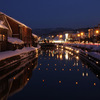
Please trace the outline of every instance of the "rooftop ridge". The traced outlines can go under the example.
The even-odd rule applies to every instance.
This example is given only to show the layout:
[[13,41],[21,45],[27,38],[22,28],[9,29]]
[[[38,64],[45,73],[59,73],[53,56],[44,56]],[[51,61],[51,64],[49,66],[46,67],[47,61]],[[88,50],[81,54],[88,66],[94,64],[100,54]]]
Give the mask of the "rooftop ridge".
[[19,24],[31,29],[30,27],[26,25],[15,19],[9,16],[2,12],[0,12],[0,15],[4,15],[9,18],[18,23]]

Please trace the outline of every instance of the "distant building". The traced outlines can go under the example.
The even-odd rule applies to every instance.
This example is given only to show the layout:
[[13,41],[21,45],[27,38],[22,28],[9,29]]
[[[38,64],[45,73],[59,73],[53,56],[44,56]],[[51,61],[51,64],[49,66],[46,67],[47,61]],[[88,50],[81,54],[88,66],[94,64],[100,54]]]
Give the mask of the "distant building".
[[0,13],[0,21],[2,22],[2,26],[3,24],[6,28],[7,26],[7,37],[17,38],[23,41],[25,46],[32,46],[32,29],[24,24],[20,22],[5,14],[1,12]]
[[100,24],[97,25],[99,26],[89,29],[88,30],[88,37],[91,38],[91,37],[100,35]]

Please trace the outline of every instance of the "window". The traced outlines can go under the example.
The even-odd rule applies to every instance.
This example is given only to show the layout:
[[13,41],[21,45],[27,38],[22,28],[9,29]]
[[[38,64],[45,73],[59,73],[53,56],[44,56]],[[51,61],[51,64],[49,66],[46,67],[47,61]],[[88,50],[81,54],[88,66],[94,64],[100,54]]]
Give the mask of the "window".
[[2,41],[3,37],[2,38],[2,34],[0,34],[0,41]]
[[0,41],[5,41],[6,37],[5,39],[5,35],[0,34]]
[[4,34],[3,37],[3,41],[7,40],[6,39]]

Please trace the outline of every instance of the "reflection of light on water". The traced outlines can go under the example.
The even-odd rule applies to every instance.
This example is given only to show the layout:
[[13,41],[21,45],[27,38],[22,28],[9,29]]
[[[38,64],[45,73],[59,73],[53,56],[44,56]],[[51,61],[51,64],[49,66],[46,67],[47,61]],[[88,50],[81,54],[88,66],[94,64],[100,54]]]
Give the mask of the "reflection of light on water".
[[94,83],[94,86],[96,86],[96,83]]
[[62,49],[61,49],[62,51],[64,50]]
[[57,70],[55,67],[55,72]]
[[78,85],[78,82],[76,82],[76,85]]
[[68,52],[66,52],[65,55],[65,59],[68,60]]
[[49,56],[50,58],[50,54],[49,52]]
[[57,60],[59,57],[59,55],[57,55]]
[[60,54],[60,60],[64,59],[63,58],[62,54]]
[[52,52],[52,57],[54,57],[54,54]]
[[82,74],[83,78],[85,75],[83,72]]
[[78,62],[77,61],[76,66],[78,66]]
[[88,73],[86,73],[86,76],[88,76]]
[[79,60],[79,57],[77,55],[76,59]]
[[95,76],[98,77],[98,75]]

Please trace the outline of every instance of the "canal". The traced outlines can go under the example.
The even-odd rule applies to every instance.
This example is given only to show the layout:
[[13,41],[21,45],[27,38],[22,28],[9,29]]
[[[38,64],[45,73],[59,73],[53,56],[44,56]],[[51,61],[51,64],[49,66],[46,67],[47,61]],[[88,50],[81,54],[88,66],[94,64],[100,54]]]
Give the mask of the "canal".
[[[16,73],[21,73],[20,77],[13,79],[16,82],[10,83],[14,85],[11,85],[7,84],[6,79],[3,80],[3,84],[5,84],[4,83],[8,85],[6,89],[6,91],[8,91],[5,95],[5,99],[8,95],[8,100],[99,100],[100,98],[100,85],[99,72],[94,71],[90,65],[87,65],[87,63],[81,59],[78,55],[74,55],[74,54],[66,50],[60,49],[56,50],[42,50],[38,60],[34,61],[31,62],[31,65],[34,67],[30,66],[30,63],[25,68],[24,67],[22,72],[20,71]],[[2,85],[1,89],[0,94],[4,94],[4,92],[2,92],[4,88],[4,85]],[[12,76],[8,76],[7,79],[12,80],[10,77],[14,77]],[[8,87],[10,87],[11,90],[10,91]]]

